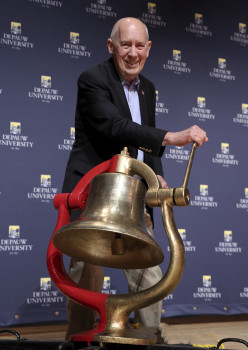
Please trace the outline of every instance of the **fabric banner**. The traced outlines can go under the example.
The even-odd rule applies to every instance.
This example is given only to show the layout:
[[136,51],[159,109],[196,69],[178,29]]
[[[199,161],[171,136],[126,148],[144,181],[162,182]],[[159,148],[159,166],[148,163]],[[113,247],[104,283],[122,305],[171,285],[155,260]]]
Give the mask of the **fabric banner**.
[[[247,156],[248,140],[248,98],[247,94],[248,58],[248,8],[245,1],[209,1],[205,0],[191,1],[157,0],[153,2],[133,0],[1,0],[0,5],[0,102],[1,106],[0,151],[1,168],[0,195],[1,223],[0,253],[1,271],[0,325],[58,321],[66,320],[65,296],[61,294],[51,280],[46,265],[46,250],[57,220],[57,212],[53,206],[53,198],[61,189],[67,160],[74,141],[74,116],[77,91],[77,79],[84,70],[107,59],[108,55],[106,43],[114,23],[120,18],[128,16],[137,17],[148,26],[152,47],[143,74],[155,84],[157,93],[156,110],[157,127],[176,132],[196,124],[207,131],[209,142],[196,152],[189,182],[190,206],[173,208],[177,228],[184,242],[186,254],[185,272],[177,288],[164,300],[162,317],[214,314],[232,315],[248,313],[248,277],[244,270],[248,263],[247,219],[248,215],[248,160]],[[190,145],[183,147],[167,147],[162,159],[166,181],[170,187],[178,187],[182,184],[191,149]],[[103,292],[113,294],[127,293],[127,283],[121,270],[106,268]],[[162,223],[161,208],[155,208],[155,238],[164,251],[165,259],[161,266],[165,274],[170,256],[170,249]]]

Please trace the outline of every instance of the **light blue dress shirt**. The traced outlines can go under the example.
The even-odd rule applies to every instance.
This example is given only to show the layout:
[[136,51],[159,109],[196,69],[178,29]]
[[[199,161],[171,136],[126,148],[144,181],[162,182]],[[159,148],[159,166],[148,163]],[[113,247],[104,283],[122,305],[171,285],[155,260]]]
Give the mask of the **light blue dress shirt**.
[[[131,84],[122,78],[122,80],[121,78],[122,84],[130,110],[133,122],[134,122],[141,125],[141,121],[140,106],[138,93],[140,82],[139,77],[136,77],[131,83]],[[144,152],[140,150],[138,150],[138,152],[137,159],[143,162],[144,160]]]

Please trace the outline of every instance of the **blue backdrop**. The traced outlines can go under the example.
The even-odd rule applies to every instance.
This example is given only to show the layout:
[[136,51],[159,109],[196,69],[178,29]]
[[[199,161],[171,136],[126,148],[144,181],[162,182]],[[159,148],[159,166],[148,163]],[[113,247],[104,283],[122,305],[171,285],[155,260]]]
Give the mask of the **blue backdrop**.
[[[1,273],[0,326],[21,323],[66,320],[65,298],[51,281],[46,265],[46,250],[58,217],[53,205],[54,195],[60,192],[67,160],[74,140],[74,114],[77,90],[76,81],[82,71],[108,58],[106,43],[113,25],[117,19],[127,16],[137,17],[147,24],[152,42],[152,50],[143,73],[154,82],[157,90],[157,126],[174,132],[196,124],[205,129],[209,137],[209,143],[197,150],[189,184],[191,195],[190,207],[173,209],[177,225],[184,242],[186,253],[186,266],[184,275],[177,288],[163,302],[163,316],[218,314],[232,315],[248,313],[248,277],[245,271],[248,263],[247,219],[248,215],[248,165],[247,161],[248,135],[248,97],[247,93],[248,59],[248,8],[244,1],[191,1],[157,0],[153,2],[133,0],[1,0],[0,5],[0,101],[1,107],[0,148],[1,152],[0,193],[1,222],[0,253]],[[162,160],[166,179],[170,187],[181,186],[191,147],[167,147]],[[127,291],[126,281],[120,270],[105,269],[104,293],[122,293]],[[170,254],[167,240],[162,226],[161,211],[158,207],[155,211],[155,235],[165,254],[165,260],[161,267],[165,273]]]

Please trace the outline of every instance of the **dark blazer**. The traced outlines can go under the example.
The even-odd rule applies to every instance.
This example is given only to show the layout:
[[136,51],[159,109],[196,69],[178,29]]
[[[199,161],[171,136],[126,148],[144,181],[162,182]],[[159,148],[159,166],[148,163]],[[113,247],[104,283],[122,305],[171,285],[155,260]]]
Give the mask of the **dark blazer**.
[[81,177],[98,164],[107,160],[120,153],[124,146],[127,146],[131,156],[136,158],[138,149],[144,150],[144,162],[150,166],[156,174],[164,176],[160,157],[165,149],[161,145],[166,132],[167,131],[155,128],[155,89],[152,83],[140,74],[139,96],[142,122],[142,126],[133,122],[121,81],[111,58],[107,61],[92,68],[82,74],[78,80],[78,91],[75,120],[75,141],[68,162],[62,191],[67,193],[72,191]]

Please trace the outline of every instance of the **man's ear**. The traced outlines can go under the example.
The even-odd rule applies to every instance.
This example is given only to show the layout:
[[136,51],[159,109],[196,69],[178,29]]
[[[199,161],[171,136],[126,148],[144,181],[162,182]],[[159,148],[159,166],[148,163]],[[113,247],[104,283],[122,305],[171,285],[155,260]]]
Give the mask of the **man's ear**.
[[110,37],[107,41],[107,46],[108,50],[111,55],[113,54],[113,43],[111,38]]
[[148,46],[147,55],[148,58],[150,50],[151,49],[152,41],[148,41]]

